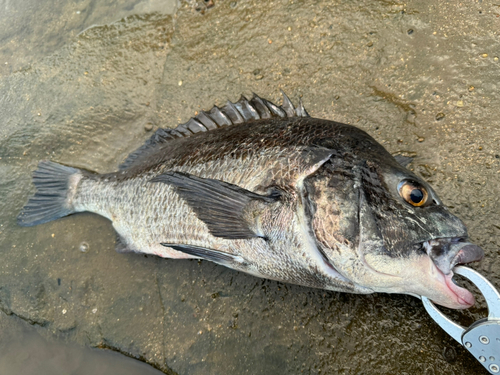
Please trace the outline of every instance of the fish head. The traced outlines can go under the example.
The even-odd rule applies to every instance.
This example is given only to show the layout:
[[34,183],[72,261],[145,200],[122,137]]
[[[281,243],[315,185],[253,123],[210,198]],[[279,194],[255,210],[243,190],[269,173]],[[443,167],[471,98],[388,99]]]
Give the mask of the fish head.
[[399,164],[390,155],[356,163],[330,161],[312,182],[311,196],[315,201],[312,226],[319,247],[333,267],[344,277],[360,287],[370,289],[375,292],[398,293],[427,297],[436,303],[449,308],[462,309],[472,306],[475,302],[473,295],[467,290],[455,284],[452,279],[454,266],[480,260],[484,256],[481,248],[469,242],[467,230],[463,222],[449,211],[429,184]]

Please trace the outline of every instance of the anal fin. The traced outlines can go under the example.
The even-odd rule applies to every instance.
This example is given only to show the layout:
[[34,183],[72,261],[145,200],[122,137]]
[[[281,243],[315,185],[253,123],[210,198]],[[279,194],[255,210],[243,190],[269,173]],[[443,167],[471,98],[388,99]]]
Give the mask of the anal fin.
[[116,239],[115,248],[116,252],[121,253],[137,253],[127,245],[125,240],[117,233],[116,235]]

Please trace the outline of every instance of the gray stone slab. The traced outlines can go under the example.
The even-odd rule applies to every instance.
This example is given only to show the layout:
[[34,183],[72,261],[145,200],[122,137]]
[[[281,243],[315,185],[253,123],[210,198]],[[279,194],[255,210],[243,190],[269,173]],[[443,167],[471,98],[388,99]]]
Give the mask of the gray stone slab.
[[[492,2],[453,4],[424,1],[412,3],[350,1],[280,2],[220,1],[211,8],[196,10],[199,5],[184,2],[174,19],[157,15],[133,17],[112,25],[86,31],[52,55],[0,80],[0,109],[4,123],[0,130],[0,186],[1,228],[0,303],[2,310],[44,327],[43,332],[88,345],[111,348],[154,365],[167,373],[189,374],[278,373],[296,374],[481,373],[482,367],[430,320],[417,298],[382,294],[363,296],[326,292],[259,279],[206,262],[170,260],[114,253],[114,234],[108,221],[90,214],[76,215],[34,228],[18,228],[14,218],[32,189],[29,175],[39,159],[46,158],[102,172],[111,170],[149,136],[144,125],[172,127],[189,119],[195,112],[253,92],[279,102],[280,87],[295,101],[301,96],[307,111],[313,116],[354,124],[370,133],[390,151],[416,157],[410,168],[433,184],[441,198],[468,224],[472,240],[485,249],[486,259],[475,267],[498,286],[500,271],[498,260],[500,151],[499,88],[500,79],[498,9]],[[451,317],[466,324],[486,314],[482,300],[467,312],[447,311]],[[78,249],[84,241],[89,247],[85,254]]]

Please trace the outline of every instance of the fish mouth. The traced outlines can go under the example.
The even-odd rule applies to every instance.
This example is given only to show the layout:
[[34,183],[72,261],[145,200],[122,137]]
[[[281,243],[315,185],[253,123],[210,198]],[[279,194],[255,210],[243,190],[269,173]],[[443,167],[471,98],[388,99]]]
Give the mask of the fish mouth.
[[453,269],[456,265],[467,264],[479,261],[483,258],[484,254],[483,250],[477,245],[467,242],[465,238],[458,237],[454,238],[442,238],[426,241],[421,245],[433,262],[437,272],[435,272],[437,281],[445,288],[445,295],[430,297],[434,302],[449,308],[462,309],[471,307],[475,302],[475,298],[468,290],[457,285],[453,279],[454,274]]

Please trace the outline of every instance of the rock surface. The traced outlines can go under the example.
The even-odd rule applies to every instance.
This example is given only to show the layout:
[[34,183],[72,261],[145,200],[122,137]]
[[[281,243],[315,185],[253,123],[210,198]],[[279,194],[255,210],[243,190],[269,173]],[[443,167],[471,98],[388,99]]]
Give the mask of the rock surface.
[[[484,372],[482,366],[431,321],[418,300],[410,296],[378,295],[359,296],[315,290],[259,279],[206,262],[169,260],[114,252],[114,232],[107,220],[91,214],[79,214],[34,228],[17,228],[15,217],[33,189],[29,178],[39,159],[49,159],[101,172],[111,171],[150,135],[148,129],[176,125],[199,111],[252,92],[279,102],[279,88],[296,101],[300,96],[312,116],[353,124],[369,132],[391,152],[415,157],[411,167],[433,185],[440,196],[467,224],[472,240],[485,249],[486,259],[476,267],[497,286],[500,279],[499,247],[500,109],[500,9],[490,1],[458,4],[429,1],[407,4],[403,2],[269,1],[218,1],[208,9],[196,3],[183,3],[175,16],[154,13],[132,16],[111,24],[91,28],[65,42],[57,51],[20,69],[1,73],[0,82],[0,197],[0,249],[0,309],[5,313],[15,315],[37,326],[41,334],[95,347],[110,348],[148,363],[168,374],[274,374],[385,373],[459,374]],[[447,311],[450,317],[467,324],[485,315],[485,304],[480,301],[477,307],[465,312]],[[451,360],[443,351],[456,353]]]

